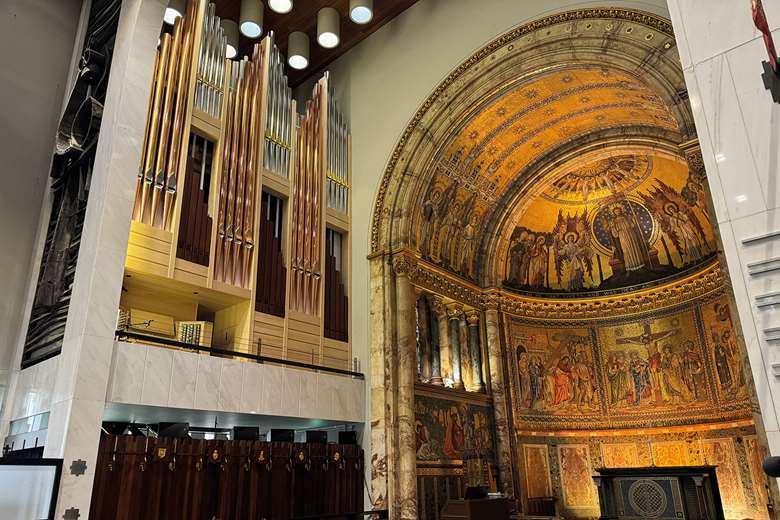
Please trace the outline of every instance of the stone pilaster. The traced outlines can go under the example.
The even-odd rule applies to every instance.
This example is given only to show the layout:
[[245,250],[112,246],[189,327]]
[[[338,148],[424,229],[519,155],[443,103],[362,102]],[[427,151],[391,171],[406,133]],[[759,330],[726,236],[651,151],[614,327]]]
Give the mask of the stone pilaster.
[[460,333],[460,322],[463,318],[463,307],[459,304],[455,303],[447,306],[447,312],[449,319],[451,349],[452,371],[452,377],[453,387],[457,389],[463,389],[464,387],[461,375],[461,362]]
[[394,256],[393,261],[393,269],[395,273],[396,295],[398,383],[397,400],[397,411],[399,471],[397,475],[398,493],[397,502],[399,515],[393,514],[393,518],[404,520],[417,520],[416,459],[416,444],[414,402],[414,387],[416,379],[416,350],[415,309],[416,305],[415,292],[409,277],[409,272],[413,267],[410,259],[404,256]]
[[514,496],[514,491],[511,456],[510,432],[508,422],[508,414],[504,376],[502,354],[499,335],[499,325],[498,302],[493,298],[489,298],[486,304],[485,318],[491,389],[491,393],[493,398],[497,445],[497,454],[501,484],[501,491],[508,496]]
[[469,338],[469,350],[471,358],[472,376],[472,383],[476,391],[483,391],[485,387],[482,374],[481,350],[480,337],[480,312],[477,310],[469,310],[466,314],[468,324]]
[[450,342],[449,335],[449,325],[446,307],[442,298],[435,295],[432,299],[432,309],[435,314],[438,321],[439,342],[440,362],[440,370],[441,376],[444,382],[452,382],[452,363]]

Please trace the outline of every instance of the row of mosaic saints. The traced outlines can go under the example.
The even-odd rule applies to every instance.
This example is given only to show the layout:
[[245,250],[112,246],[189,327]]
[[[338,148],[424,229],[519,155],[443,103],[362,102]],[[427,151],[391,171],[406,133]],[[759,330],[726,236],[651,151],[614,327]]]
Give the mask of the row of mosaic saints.
[[[504,285],[511,288],[543,292],[574,292],[597,289],[606,290],[636,286],[680,272],[709,258],[715,249],[704,202],[703,179],[690,176],[680,193],[659,179],[655,179],[652,187],[630,198],[618,193],[601,201],[597,205],[572,212],[560,209],[553,230],[532,229],[526,225],[517,225],[511,237],[507,258]],[[421,256],[470,279],[475,277],[474,256],[486,206],[484,193],[470,189],[462,179],[440,174],[434,180],[421,208],[421,223],[416,234],[417,246]]]
[[[717,403],[739,402],[748,400],[749,392],[744,369],[725,296],[691,311],[641,321],[598,326],[593,328],[545,328],[510,320],[507,326],[511,352],[515,408],[520,415],[557,415],[570,417],[580,415],[628,417],[637,411],[686,413],[692,410],[717,414]],[[699,332],[697,322],[702,324],[703,332]]]

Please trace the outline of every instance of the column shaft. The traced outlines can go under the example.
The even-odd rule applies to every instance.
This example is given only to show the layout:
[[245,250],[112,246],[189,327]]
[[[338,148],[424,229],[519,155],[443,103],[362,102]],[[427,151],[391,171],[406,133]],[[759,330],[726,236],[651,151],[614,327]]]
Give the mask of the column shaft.
[[462,308],[456,304],[448,308],[450,333],[452,368],[452,375],[453,387],[457,389],[463,389],[463,384],[461,374],[461,360],[460,337],[460,321],[462,314]]
[[417,520],[416,457],[416,444],[414,402],[414,387],[416,379],[416,366],[415,293],[408,276],[409,264],[407,258],[394,258],[393,264],[396,275],[397,354],[398,364],[398,394],[397,392],[399,445],[398,503],[401,520]]
[[484,383],[482,373],[482,360],[480,338],[480,315],[479,311],[470,311],[467,315],[469,330],[469,351],[471,356],[472,376],[472,380],[476,391],[484,391]]
[[428,299],[429,307],[429,320],[431,348],[431,378],[430,383],[436,385],[443,385],[441,370],[440,347],[439,348],[440,339],[438,325],[438,318],[432,314],[433,312],[433,308],[430,304],[432,300]]
[[507,417],[507,408],[499,332],[498,310],[494,308],[488,308],[485,312],[487,344],[489,356],[490,381],[493,400],[497,442],[499,473],[501,484],[501,491],[509,496],[514,496],[511,456],[510,435]]

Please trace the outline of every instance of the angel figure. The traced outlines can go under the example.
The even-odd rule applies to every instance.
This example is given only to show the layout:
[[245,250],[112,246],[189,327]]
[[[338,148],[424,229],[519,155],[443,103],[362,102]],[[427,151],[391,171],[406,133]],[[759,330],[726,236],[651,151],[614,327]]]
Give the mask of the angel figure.
[[[587,215],[568,217],[565,220],[559,212],[558,220],[554,232],[555,236],[553,246],[556,270],[559,279],[566,290],[571,291],[582,290],[585,285],[585,272],[591,273],[591,251],[589,235],[586,225]],[[562,278],[563,266],[568,266],[566,278]]]
[[681,261],[684,265],[694,263],[708,254],[709,250],[703,225],[694,211],[692,206],[686,202],[684,197],[662,181],[657,180],[655,189],[650,193],[641,195],[644,201],[662,230],[669,238],[679,253]]
[[703,237],[696,228],[691,217],[687,212],[681,211],[678,205],[674,202],[669,202],[664,205],[664,212],[667,216],[671,233],[676,237],[678,246],[686,264],[696,262],[706,255],[706,247]]

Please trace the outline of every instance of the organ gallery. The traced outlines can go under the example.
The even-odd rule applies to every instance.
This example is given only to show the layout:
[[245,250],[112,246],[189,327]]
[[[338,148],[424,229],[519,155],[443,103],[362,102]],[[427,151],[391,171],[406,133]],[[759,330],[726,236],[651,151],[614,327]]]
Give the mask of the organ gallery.
[[4,441],[0,467],[0,516],[17,519],[256,519],[373,518],[440,520],[475,518],[773,520],[778,491],[777,339],[777,252],[774,103],[779,87],[772,35],[779,13],[759,1],[694,7],[690,0],[653,0],[577,8],[560,1],[501,2],[225,0],[74,0],[46,8],[12,0],[5,34],[19,42],[9,64],[3,99],[30,95],[28,119],[10,102],[9,170],[27,169],[4,186],[9,254],[0,255],[9,303],[0,316],[10,350],[0,352],[0,415]]

